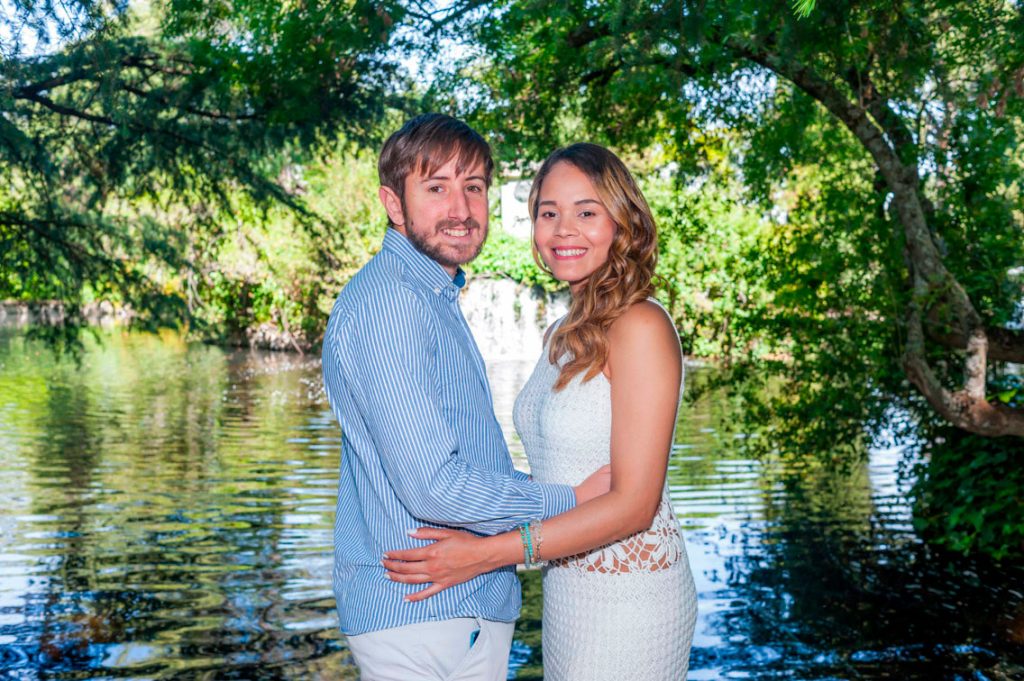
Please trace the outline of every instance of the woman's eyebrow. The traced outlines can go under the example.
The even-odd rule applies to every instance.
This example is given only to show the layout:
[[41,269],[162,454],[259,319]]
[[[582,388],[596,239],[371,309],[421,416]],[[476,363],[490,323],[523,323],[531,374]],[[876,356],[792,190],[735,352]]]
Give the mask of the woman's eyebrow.
[[[574,202],[574,205],[578,205],[590,203],[601,205],[600,201],[593,199],[582,199]],[[541,200],[538,205],[556,205],[556,202],[553,200]]]

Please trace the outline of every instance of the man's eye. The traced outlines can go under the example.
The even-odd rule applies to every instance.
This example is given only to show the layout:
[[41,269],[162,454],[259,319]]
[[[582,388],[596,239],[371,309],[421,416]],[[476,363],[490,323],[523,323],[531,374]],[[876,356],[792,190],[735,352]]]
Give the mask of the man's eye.
[[443,191],[443,188],[439,185],[433,185],[428,187],[428,191],[431,192],[435,193],[439,193]]
[[471,185],[467,187],[467,191],[473,192],[476,193],[480,193],[484,191],[482,186],[475,185]]

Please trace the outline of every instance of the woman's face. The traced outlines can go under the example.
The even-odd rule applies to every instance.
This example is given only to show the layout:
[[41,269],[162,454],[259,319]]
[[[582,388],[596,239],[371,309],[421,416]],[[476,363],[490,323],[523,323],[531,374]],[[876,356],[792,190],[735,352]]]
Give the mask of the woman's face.
[[534,241],[542,260],[557,279],[569,283],[573,293],[577,293],[591,274],[607,261],[610,247],[616,232],[616,226],[601,202],[591,181],[584,173],[570,163],[562,161],[555,164],[543,180],[539,195],[538,213],[534,225]]

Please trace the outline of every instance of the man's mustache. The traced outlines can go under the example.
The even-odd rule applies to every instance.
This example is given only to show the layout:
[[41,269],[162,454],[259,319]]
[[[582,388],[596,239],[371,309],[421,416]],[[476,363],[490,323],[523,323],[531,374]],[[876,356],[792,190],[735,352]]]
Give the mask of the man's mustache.
[[464,228],[468,230],[479,229],[481,224],[470,216],[464,220],[447,220],[439,221],[436,226],[436,230],[439,231],[446,229],[460,228]]

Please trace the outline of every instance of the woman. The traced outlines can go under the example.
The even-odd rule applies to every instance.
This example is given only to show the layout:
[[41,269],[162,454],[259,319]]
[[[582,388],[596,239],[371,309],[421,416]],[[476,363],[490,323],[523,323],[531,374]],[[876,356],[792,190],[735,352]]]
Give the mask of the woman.
[[528,198],[534,225],[534,253],[555,277],[569,284],[573,299],[568,314],[548,331],[544,353],[516,402],[513,416],[536,480],[576,485],[594,469],[611,461],[611,491],[558,516],[494,537],[479,537],[454,530],[421,528],[414,537],[438,541],[418,549],[388,552],[384,563],[390,578],[403,583],[434,583],[408,598],[419,601],[485,571],[520,562],[549,561],[544,569],[543,641],[545,676],[548,680],[661,679],[676,681],[685,677],[696,614],[696,594],[679,527],[670,506],[665,478],[683,380],[679,338],[666,312],[650,297],[658,241],[650,209],[625,165],[609,151],[594,144],[575,144],[550,154],[538,173]]

